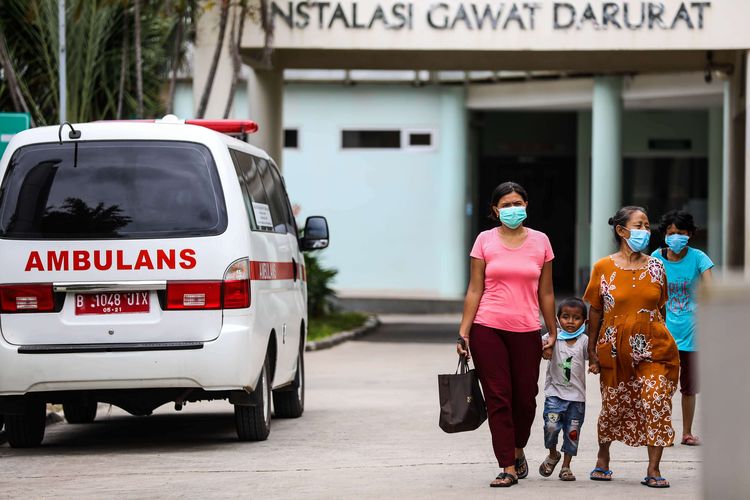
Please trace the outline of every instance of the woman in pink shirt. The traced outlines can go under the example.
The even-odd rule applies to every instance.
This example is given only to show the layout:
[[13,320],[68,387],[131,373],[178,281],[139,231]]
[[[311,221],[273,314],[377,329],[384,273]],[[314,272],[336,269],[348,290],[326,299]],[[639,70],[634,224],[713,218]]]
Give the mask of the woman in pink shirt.
[[[528,475],[528,466],[524,453],[536,411],[537,384],[542,355],[548,356],[557,334],[552,273],[553,252],[547,236],[541,232],[524,227],[528,197],[524,188],[517,183],[505,182],[494,190],[491,204],[492,216],[500,221],[500,226],[479,234],[471,252],[471,275],[465,301],[457,348],[460,355],[473,356],[486,401],[494,452],[502,471],[489,486],[495,487],[510,487]],[[541,339],[540,308],[550,337],[544,347]]]

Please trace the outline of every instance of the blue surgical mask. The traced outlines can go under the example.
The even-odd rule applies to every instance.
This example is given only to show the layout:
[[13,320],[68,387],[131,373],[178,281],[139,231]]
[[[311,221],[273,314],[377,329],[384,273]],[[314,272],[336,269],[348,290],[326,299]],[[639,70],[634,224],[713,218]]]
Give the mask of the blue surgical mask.
[[569,332],[559,327],[558,326],[558,331],[557,340],[571,340],[576,338],[583,334],[585,331],[586,326],[585,322],[574,332]]
[[635,252],[642,252],[648,248],[650,237],[651,232],[647,230],[637,229],[629,229],[631,236],[626,241],[630,248]]
[[523,221],[527,218],[526,208],[522,206],[520,207],[513,207],[501,208],[499,211],[499,218],[503,225],[511,229],[515,229],[520,226]]
[[683,249],[687,246],[689,240],[689,236],[685,235],[677,234],[668,235],[665,239],[665,242],[671,251],[677,254],[681,253]]

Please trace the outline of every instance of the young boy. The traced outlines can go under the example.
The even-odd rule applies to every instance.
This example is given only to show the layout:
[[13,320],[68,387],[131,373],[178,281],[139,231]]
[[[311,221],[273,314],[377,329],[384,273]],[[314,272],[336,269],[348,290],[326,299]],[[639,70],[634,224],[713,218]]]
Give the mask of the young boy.
[[549,477],[562,457],[557,448],[559,432],[563,430],[563,444],[561,450],[564,456],[559,478],[564,481],[572,481],[576,479],[570,468],[572,457],[577,455],[578,441],[585,414],[585,381],[586,373],[585,362],[588,358],[588,336],[584,333],[587,316],[587,308],[580,298],[567,298],[559,304],[557,314],[559,325],[556,345],[553,347],[546,374],[544,417],[544,441],[549,453],[539,468],[540,475]]

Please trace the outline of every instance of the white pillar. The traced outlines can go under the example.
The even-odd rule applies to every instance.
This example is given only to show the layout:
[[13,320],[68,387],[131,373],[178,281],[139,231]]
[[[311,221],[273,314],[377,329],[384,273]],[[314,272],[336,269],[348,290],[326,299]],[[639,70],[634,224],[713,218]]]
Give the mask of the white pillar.
[[257,69],[251,71],[248,80],[248,98],[250,105],[250,119],[256,121],[259,125],[259,132],[250,136],[249,142],[263,149],[276,161],[280,168],[284,168],[281,164],[283,147],[283,70],[267,70]]
[[465,238],[465,229],[471,223],[466,210],[467,199],[468,145],[468,125],[464,87],[447,87],[441,89],[440,106],[440,132],[438,138],[438,147],[441,152],[439,170],[439,189],[436,204],[440,209],[440,226],[447,228],[454,228],[454,231],[447,231],[443,240],[444,244],[439,248],[441,265],[440,280],[440,293],[443,298],[453,299],[462,298],[465,293],[468,281],[467,272],[469,248]]
[[705,287],[700,296],[700,312],[698,316],[698,338],[706,339],[700,343],[699,369],[701,374],[701,391],[699,403],[703,418],[702,430],[705,435],[705,444],[701,469],[703,498],[732,500],[746,499],[750,488],[750,474],[742,473],[741,466],[750,454],[750,435],[745,431],[747,416],[750,412],[750,386],[747,382],[747,354],[750,349],[750,338],[747,334],[747,312],[750,301],[750,283],[738,279],[729,281],[726,277]]
[[745,88],[742,83],[744,76],[740,70],[743,66],[746,55],[745,51],[739,51],[734,67],[739,69],[730,78],[728,82],[728,89],[725,95],[725,148],[725,165],[723,181],[724,187],[724,203],[723,208],[724,218],[723,235],[724,239],[723,252],[723,269],[728,270],[741,270],[745,256],[744,250],[745,242],[747,237],[745,227],[745,183],[744,176],[746,156],[745,148],[747,131],[743,131],[746,127],[746,119],[743,115],[746,109],[743,103]]
[[[220,12],[219,2],[215,2],[210,7],[204,10],[199,19],[196,32],[196,41],[194,45],[192,66],[193,78],[193,93],[194,109],[197,114],[200,101],[203,94],[216,47],[218,43]],[[237,7],[231,6],[226,30],[215,75],[209,96],[207,107],[203,118],[210,119],[221,119],[228,99],[232,78],[232,64],[228,45],[233,11]],[[187,118],[183,116],[179,118]]]
[[750,99],[749,95],[750,87],[750,51],[746,51],[744,55],[745,61],[745,73],[744,77],[745,83],[745,89],[744,93],[745,99],[745,126],[744,149],[744,161],[742,167],[744,179],[744,190],[743,194],[744,200],[744,257],[743,264],[745,276],[750,279],[750,175],[748,175],[748,167],[750,164]]
[[622,183],[622,76],[601,76],[595,78],[592,109],[592,163],[591,186],[591,231],[590,258],[593,262],[611,253],[614,248],[612,232],[607,220],[620,208]]
[[732,95],[733,87],[730,80],[724,82],[723,103],[723,138],[722,143],[723,147],[722,176],[721,239],[721,257],[720,261],[722,270],[728,269],[729,231],[730,174],[732,169],[733,123]]
[[722,209],[723,141],[722,137],[723,133],[723,117],[721,108],[713,108],[709,109],[708,154],[708,215],[707,219],[708,237],[708,251],[709,255],[715,263],[720,264],[722,260]]
[[582,295],[581,285],[585,288],[590,270],[591,258],[590,254],[591,238],[590,210],[591,206],[591,164],[592,116],[590,111],[580,111],[577,117],[577,158],[576,177],[577,181],[576,194],[576,292]]

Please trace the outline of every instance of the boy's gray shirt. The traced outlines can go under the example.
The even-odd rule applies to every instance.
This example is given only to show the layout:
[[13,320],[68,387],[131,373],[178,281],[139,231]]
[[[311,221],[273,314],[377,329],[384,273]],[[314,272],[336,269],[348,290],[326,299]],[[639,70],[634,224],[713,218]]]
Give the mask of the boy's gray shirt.
[[[558,340],[552,350],[552,356],[548,363],[545,386],[545,396],[554,396],[567,401],[585,402],[586,388],[586,360],[588,360],[588,337],[585,333],[576,338],[575,344],[569,346],[565,340]],[[546,342],[549,335],[545,335],[542,341]]]

